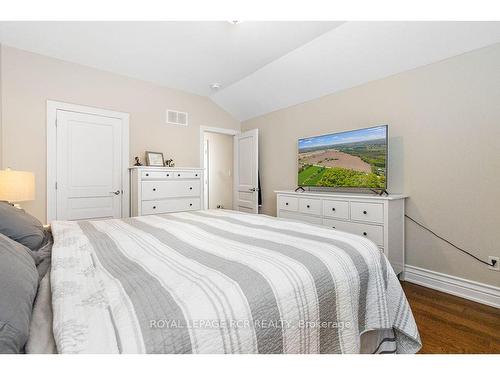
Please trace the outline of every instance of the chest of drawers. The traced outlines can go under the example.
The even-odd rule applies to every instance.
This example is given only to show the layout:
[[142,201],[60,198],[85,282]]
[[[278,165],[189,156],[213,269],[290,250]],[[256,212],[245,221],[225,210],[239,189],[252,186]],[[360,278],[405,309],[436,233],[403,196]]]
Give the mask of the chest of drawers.
[[172,168],[150,167],[134,167],[130,168],[131,196],[131,216],[137,216],[194,210],[200,210],[203,206],[203,170],[199,168]]
[[334,229],[359,235],[367,238],[374,242],[387,257],[397,275],[404,270],[404,208],[406,196],[400,195],[378,196],[372,195],[311,192],[276,191],[277,197],[277,216],[324,226]]

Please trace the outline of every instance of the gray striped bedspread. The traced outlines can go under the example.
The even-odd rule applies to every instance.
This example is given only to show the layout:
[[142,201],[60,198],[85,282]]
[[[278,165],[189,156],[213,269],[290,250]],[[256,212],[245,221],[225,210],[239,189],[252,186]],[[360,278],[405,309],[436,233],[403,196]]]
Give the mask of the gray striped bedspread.
[[416,353],[421,345],[419,335],[411,310],[397,278],[385,256],[367,239],[331,229],[260,215],[254,215],[224,210],[210,210],[100,221],[52,222],[54,241],[51,276],[54,336],[59,353],[342,353],[379,352]]

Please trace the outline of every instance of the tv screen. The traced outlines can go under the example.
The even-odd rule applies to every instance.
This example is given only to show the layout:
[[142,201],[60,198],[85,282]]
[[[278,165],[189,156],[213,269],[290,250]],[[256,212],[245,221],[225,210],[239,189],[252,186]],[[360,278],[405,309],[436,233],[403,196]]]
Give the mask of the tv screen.
[[387,173],[387,125],[379,126],[300,139],[298,141],[298,186],[339,188],[340,187],[386,189]]

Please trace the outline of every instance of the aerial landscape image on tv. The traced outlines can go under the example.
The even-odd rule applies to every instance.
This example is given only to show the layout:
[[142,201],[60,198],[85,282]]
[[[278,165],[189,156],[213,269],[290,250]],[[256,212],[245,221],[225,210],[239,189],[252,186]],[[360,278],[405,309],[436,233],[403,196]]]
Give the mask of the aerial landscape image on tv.
[[386,188],[387,127],[387,126],[375,127],[302,139],[298,140],[298,186],[329,187],[352,187],[382,189]]

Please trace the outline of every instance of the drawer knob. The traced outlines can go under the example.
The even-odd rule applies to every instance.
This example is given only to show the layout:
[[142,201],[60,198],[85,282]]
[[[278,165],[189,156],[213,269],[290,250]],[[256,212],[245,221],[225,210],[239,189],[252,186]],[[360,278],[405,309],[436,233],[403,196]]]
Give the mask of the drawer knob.
[[365,211],[364,209],[363,214],[365,214],[366,216],[367,212],[366,209]]
[[191,203],[189,204],[190,208],[193,204]]
[[166,176],[169,177],[169,174],[167,172]]
[[146,176],[149,176],[149,173],[146,173]]
[[334,229],[336,229],[336,227],[334,226],[331,227]]
[[287,206],[290,204],[287,202],[284,204]]
[[189,190],[192,190],[194,188],[190,187]]
[[198,174],[195,174],[195,177],[198,177]]
[[180,177],[180,174],[177,175]]
[[366,236],[367,236],[367,232],[363,232],[363,235]]
[[308,208],[310,208],[310,205],[305,206]]
[[154,191],[156,191],[156,188],[151,189]]
[[333,211],[337,210],[333,207],[332,206],[332,211]]
[[156,209],[156,206],[153,206],[153,209]]

